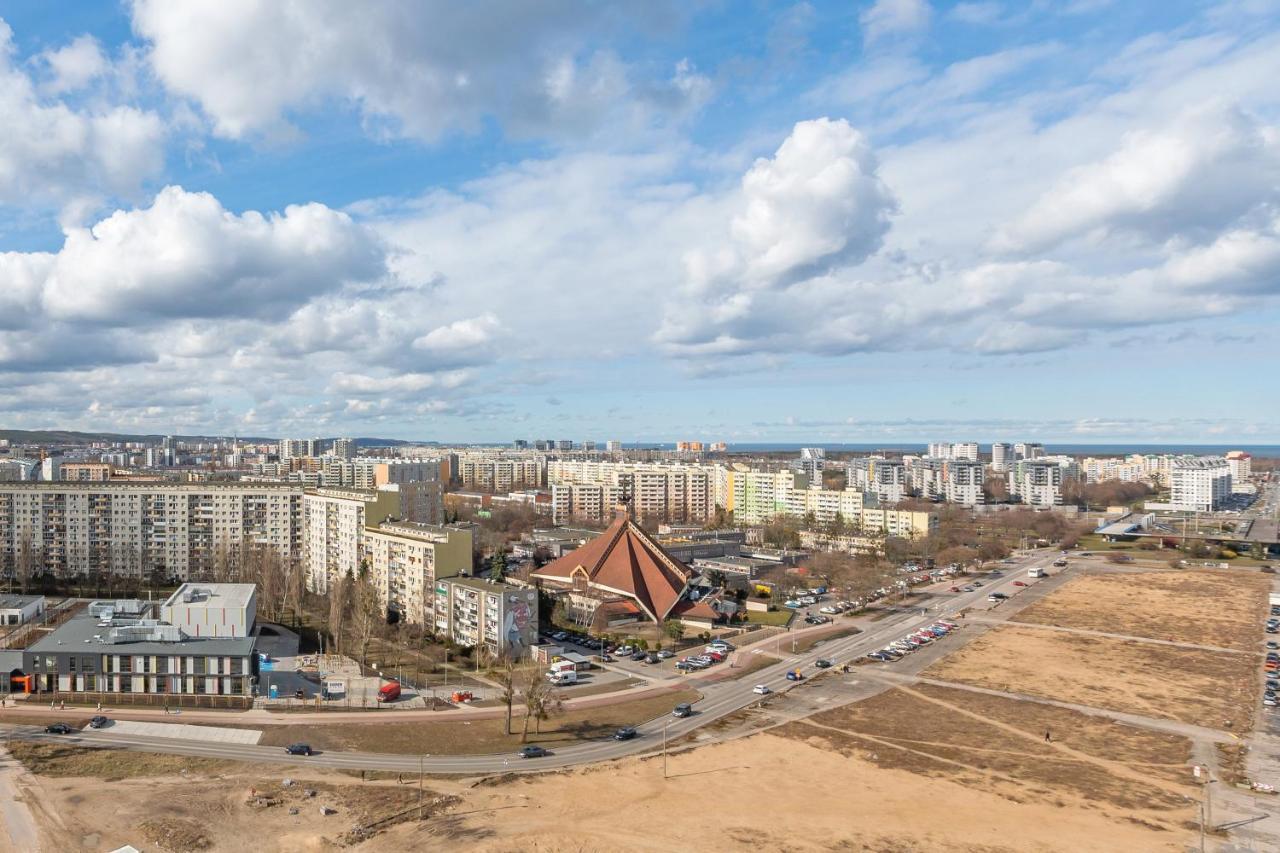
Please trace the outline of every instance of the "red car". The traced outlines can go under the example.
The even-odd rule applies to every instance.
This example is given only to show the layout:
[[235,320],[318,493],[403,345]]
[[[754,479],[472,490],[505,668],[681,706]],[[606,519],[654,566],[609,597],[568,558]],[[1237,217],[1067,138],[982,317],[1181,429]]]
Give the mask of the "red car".
[[1020,581],[1013,581],[1013,586],[1024,587],[1028,585],[1024,582]]
[[957,586],[952,586],[949,588],[949,592],[955,593],[959,593],[961,591],[959,587]]

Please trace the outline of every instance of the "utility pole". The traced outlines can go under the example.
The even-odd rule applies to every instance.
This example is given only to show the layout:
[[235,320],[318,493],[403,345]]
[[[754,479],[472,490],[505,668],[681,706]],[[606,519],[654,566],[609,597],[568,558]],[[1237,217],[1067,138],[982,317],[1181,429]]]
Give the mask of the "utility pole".
[[667,742],[667,733],[669,720],[665,720],[663,728],[663,760],[664,780],[668,779]]
[[421,821],[423,817],[423,782],[425,759],[425,753],[420,758],[419,793],[419,821]]

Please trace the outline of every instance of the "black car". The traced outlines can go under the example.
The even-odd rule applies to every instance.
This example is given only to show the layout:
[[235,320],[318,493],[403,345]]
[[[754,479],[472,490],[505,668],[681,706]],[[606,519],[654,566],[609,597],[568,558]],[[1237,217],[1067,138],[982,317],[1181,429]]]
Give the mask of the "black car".
[[820,669],[830,668],[833,665],[831,661],[824,659],[819,659],[815,662],[815,666]]
[[692,716],[693,711],[690,703],[679,703],[674,709],[672,713],[673,717],[682,718]]
[[525,759],[543,757],[550,753],[544,748],[534,745],[530,745],[522,748],[519,753],[520,757]]
[[635,651],[631,656],[632,661],[644,661],[647,657],[647,653],[643,651]]
[[286,754],[297,755],[311,756],[313,752],[309,744],[303,743],[295,743],[285,747]]
[[105,726],[110,721],[105,716],[97,715],[92,717],[89,724],[92,729],[99,729]]
[[628,740],[637,737],[637,730],[633,727],[627,726],[617,730],[614,735],[614,739],[619,741]]
[[72,727],[64,723],[57,723],[46,726],[44,732],[52,734],[69,734],[73,731]]

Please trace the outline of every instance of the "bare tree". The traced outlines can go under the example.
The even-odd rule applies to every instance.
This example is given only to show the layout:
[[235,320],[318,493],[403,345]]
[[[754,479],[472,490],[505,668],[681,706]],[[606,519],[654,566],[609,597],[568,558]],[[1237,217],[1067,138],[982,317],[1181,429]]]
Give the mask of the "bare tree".
[[332,639],[335,653],[342,654],[343,640],[345,625],[349,609],[351,594],[351,580],[344,575],[336,578],[329,588],[329,602],[328,629]]
[[517,665],[515,661],[508,659],[504,659],[494,675],[500,687],[499,699],[504,703],[506,709],[504,733],[509,736],[512,732],[511,727],[514,700],[517,695]]
[[18,544],[15,562],[15,579],[19,584],[21,592],[25,595],[36,564],[38,552],[29,532],[23,531]]
[[354,580],[352,591],[352,628],[359,646],[361,663],[365,662],[369,644],[380,623],[385,621],[385,611],[378,588],[374,584],[366,562],[362,562],[359,573]]
[[531,667],[526,670],[524,693],[525,715],[521,738],[521,743],[526,742],[531,719],[536,721],[537,730],[539,734],[541,722],[560,710],[562,705],[555,688],[541,672],[538,667]]

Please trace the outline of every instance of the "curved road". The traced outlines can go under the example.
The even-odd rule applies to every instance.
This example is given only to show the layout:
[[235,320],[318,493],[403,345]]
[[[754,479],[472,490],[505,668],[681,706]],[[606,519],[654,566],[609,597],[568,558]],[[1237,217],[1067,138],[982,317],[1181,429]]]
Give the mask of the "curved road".
[[857,635],[823,642],[818,648],[787,658],[739,678],[725,678],[698,686],[704,697],[694,704],[694,716],[681,719],[667,715],[637,726],[638,736],[630,741],[605,740],[579,743],[559,748],[544,758],[525,760],[514,754],[429,756],[352,752],[319,752],[309,757],[287,755],[280,746],[243,745],[112,734],[107,730],[86,730],[70,735],[46,735],[40,726],[9,726],[12,735],[21,739],[222,759],[360,770],[467,775],[555,769],[660,751],[664,735],[670,739],[679,738],[750,705],[762,698],[752,691],[755,684],[764,684],[779,692],[793,684],[785,680],[785,672],[796,667],[810,673],[819,657],[845,662],[883,646],[923,626],[978,604],[985,604],[987,595],[996,590],[1012,594],[1019,590],[1012,582],[1025,579],[1028,566],[1048,564],[1057,552],[1048,551],[1016,559],[1015,563],[1002,567],[1004,575],[971,593],[945,594],[926,600],[927,616],[918,607],[872,623]]

